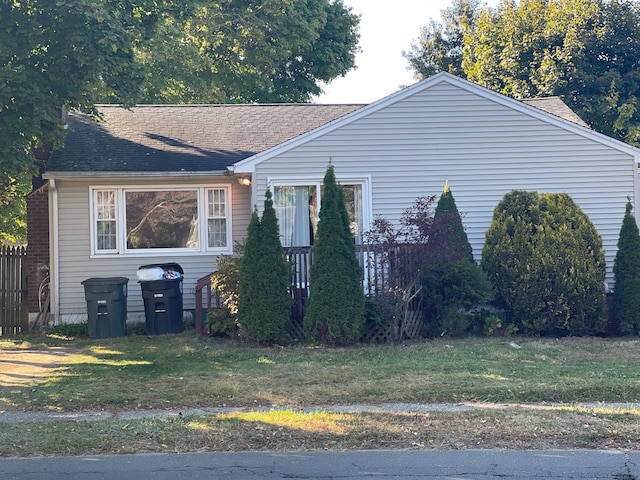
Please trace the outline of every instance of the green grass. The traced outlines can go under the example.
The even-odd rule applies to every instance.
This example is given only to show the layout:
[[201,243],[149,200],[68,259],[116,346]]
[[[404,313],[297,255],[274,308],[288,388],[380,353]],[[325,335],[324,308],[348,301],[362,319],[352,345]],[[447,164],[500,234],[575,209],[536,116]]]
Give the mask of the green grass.
[[[192,331],[178,335],[156,336],[130,336],[112,339],[69,338],[35,335],[0,340],[0,353],[26,350],[71,352],[62,366],[33,381],[0,384],[0,410],[34,411],[119,410],[229,406],[245,407],[244,412],[220,415],[85,422],[69,421],[5,424],[0,429],[0,456],[63,455],[114,453],[249,450],[286,450],[376,448],[628,448],[640,448],[640,412],[635,408],[580,408],[575,402],[640,402],[640,340],[584,338],[554,339],[514,338],[522,347],[514,350],[505,338],[442,339],[404,345],[366,345],[350,348],[298,347],[284,348],[255,348],[225,340],[195,336]],[[424,403],[493,402],[513,404],[510,408],[492,408],[454,413],[326,413],[301,413],[296,407],[398,403]],[[519,404],[535,404],[535,408],[520,408]],[[251,408],[269,406],[266,412]]]
[[[26,411],[152,408],[181,408],[203,406],[273,406],[292,407],[357,403],[380,404],[392,402],[415,403],[470,402],[530,403],[547,402],[640,402],[640,340],[577,339],[517,339],[522,348],[512,349],[504,338],[472,338],[435,341],[405,345],[368,345],[345,349],[300,347],[286,348],[254,348],[215,338],[197,338],[191,331],[179,335],[66,340],[47,337],[31,337],[21,340],[35,345],[73,347],[78,351],[65,366],[38,382],[0,387],[0,408]],[[2,348],[19,347],[21,339],[2,344]]]

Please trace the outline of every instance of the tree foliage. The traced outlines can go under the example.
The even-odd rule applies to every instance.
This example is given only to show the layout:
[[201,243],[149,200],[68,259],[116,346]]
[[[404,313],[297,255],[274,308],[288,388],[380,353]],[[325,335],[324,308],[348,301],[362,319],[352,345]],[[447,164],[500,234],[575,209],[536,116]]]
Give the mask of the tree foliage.
[[421,28],[419,38],[412,44],[411,49],[403,54],[418,77],[426,78],[442,71],[460,76],[464,76],[462,65],[465,32],[475,28],[475,23],[479,14],[481,4],[480,0],[453,0],[451,7],[441,10],[442,23],[431,20],[427,26]]
[[0,3],[0,95],[2,101],[0,116],[0,211],[6,218],[7,206],[15,203],[15,196],[22,193],[16,186],[28,184],[31,174],[37,173],[34,163],[34,150],[60,145],[64,136],[64,111],[74,109],[95,113],[94,105],[104,91],[108,91],[114,100],[129,105],[135,100],[144,77],[135,59],[135,46],[144,39],[151,37],[160,12],[174,7],[168,2],[148,0],[129,1],[109,0],[31,0],[27,1],[5,1]]
[[524,333],[550,335],[585,335],[602,333],[605,321],[604,296],[605,262],[601,238],[589,219],[567,194],[541,194],[525,191],[514,191],[506,194],[495,209],[491,225],[487,232],[482,258],[482,265],[496,289],[500,306],[505,308],[508,318]]
[[[443,12],[444,23],[425,29],[407,58],[418,77],[441,71],[449,71],[501,93],[518,99],[542,96],[557,95],[595,130],[635,145],[640,145],[640,115],[635,104],[640,90],[640,3],[631,0],[502,0],[496,8],[479,7],[475,1],[456,0],[455,8]],[[464,5],[468,7],[468,15],[461,15],[458,8]]]
[[158,34],[139,46],[138,57],[149,73],[141,99],[146,103],[209,103],[304,102],[321,93],[320,82],[327,82],[344,75],[355,66],[355,56],[359,36],[357,28],[359,20],[341,1],[317,0],[294,1],[272,0],[201,1],[186,18],[167,17],[161,26]]
[[250,338],[261,343],[285,343],[289,341],[287,329],[291,313],[292,300],[289,295],[290,277],[289,269],[283,255],[283,251],[279,236],[279,231],[276,214],[273,205],[271,191],[267,190],[265,194],[264,208],[261,222],[258,218],[258,213],[254,211],[249,226],[240,269],[238,315],[239,326]]
[[615,278],[615,287],[613,301],[614,310],[620,333],[626,334],[631,333],[638,334],[640,330],[640,235],[636,221],[632,211],[632,203],[628,201],[626,207],[617,245],[618,249],[615,257],[613,271]]
[[314,246],[314,259],[310,274],[310,291],[307,309],[304,320],[305,333],[310,340],[318,340],[336,345],[347,345],[356,343],[361,338],[364,321],[365,302],[362,281],[362,271],[356,256],[354,240],[352,235],[342,187],[337,184],[333,166],[329,165],[323,181],[323,191],[319,219]]
[[456,262],[462,260],[473,262],[473,251],[462,222],[462,217],[458,210],[456,203],[448,183],[447,182],[435,208],[433,224],[433,231],[430,237],[431,248],[430,249],[430,255],[435,259],[439,261],[449,261]]
[[302,102],[321,92],[320,82],[328,82],[353,68],[358,39],[358,18],[339,0],[236,0],[232,1],[194,0],[179,2],[172,0],[30,0],[0,2],[0,97],[2,101],[0,117],[0,217],[7,216],[5,207],[13,200],[17,184],[24,184],[37,170],[34,164],[34,149],[61,146],[64,136],[64,111],[77,110],[98,115],[96,103],[117,103],[129,106],[141,102],[167,103]]

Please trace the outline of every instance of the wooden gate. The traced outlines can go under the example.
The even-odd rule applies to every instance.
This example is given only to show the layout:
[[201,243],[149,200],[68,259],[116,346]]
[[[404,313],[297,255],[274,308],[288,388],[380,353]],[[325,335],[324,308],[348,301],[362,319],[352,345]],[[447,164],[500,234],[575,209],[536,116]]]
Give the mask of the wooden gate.
[[12,247],[0,247],[0,336],[10,335],[29,331],[29,322],[27,298],[26,247],[22,246]]

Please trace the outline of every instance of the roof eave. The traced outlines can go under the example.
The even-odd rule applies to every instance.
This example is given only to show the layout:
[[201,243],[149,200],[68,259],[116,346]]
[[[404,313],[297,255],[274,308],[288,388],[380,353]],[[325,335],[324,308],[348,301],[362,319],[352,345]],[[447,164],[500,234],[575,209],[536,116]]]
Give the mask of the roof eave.
[[58,179],[62,180],[81,179],[116,179],[120,178],[124,179],[135,178],[168,178],[192,178],[228,176],[229,172],[225,170],[218,170],[214,171],[176,171],[162,172],[156,171],[134,172],[100,172],[86,171],[78,172],[56,171],[49,171],[43,174],[43,179]]

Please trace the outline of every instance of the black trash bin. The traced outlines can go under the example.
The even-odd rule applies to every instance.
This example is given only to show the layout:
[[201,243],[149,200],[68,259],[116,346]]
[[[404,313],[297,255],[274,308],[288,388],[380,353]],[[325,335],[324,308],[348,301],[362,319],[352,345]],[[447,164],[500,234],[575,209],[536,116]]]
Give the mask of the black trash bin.
[[127,286],[129,279],[124,277],[110,277],[106,278],[90,278],[81,282],[85,290],[85,298],[87,303],[88,325],[89,337],[100,338],[124,336],[126,332],[127,294]]
[[183,269],[178,263],[166,263],[164,264],[154,264],[141,266],[138,270],[160,268],[164,272],[163,278],[155,280],[139,280],[141,287],[144,303],[147,334],[152,335],[179,333],[184,330],[183,317]]

